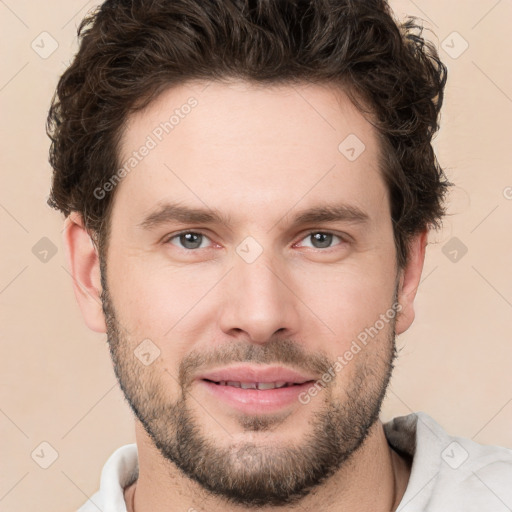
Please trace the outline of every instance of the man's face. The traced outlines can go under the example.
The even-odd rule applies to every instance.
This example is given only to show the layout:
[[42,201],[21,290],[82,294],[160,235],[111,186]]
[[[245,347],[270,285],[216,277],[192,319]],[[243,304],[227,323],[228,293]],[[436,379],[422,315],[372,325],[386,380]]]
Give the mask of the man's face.
[[[387,190],[378,168],[378,144],[374,130],[343,94],[321,86],[258,88],[245,84],[205,83],[178,87],[165,93],[145,110],[129,118],[121,149],[121,163],[146,144],[151,148],[117,187],[111,221],[111,233],[103,277],[106,288],[103,298],[111,350],[118,379],[135,414],[163,456],[211,492],[245,505],[286,504],[304,495],[344,464],[365,439],[376,421],[392,369],[397,285],[396,256]],[[224,220],[173,218],[170,204],[220,214]],[[192,96],[198,101],[168,132],[154,131]],[[298,218],[305,210],[339,208],[337,218]],[[249,389],[257,380],[264,388],[293,383],[278,389]]]

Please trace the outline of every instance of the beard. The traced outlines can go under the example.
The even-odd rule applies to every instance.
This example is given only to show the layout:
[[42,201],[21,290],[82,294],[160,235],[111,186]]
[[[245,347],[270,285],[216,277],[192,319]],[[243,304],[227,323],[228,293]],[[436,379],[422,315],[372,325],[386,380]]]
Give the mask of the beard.
[[[287,364],[296,368],[322,375],[335,363],[323,354],[305,352],[301,345],[288,339],[276,338],[263,345],[236,341],[217,348],[212,352],[192,352],[181,360],[177,377],[172,375],[162,364],[143,365],[133,354],[138,343],[119,323],[102,271],[102,301],[107,327],[107,335],[115,373],[127,402],[164,459],[172,463],[186,476],[199,484],[212,495],[232,504],[251,508],[290,505],[298,502],[341,468],[350,464],[351,457],[362,445],[377,420],[391,376],[396,355],[395,332],[396,318],[391,319],[388,325],[368,346],[363,348],[350,364],[356,364],[353,375],[342,390],[343,397],[334,397],[334,384],[338,379],[334,377],[312,401],[312,405],[321,402],[312,415],[301,443],[285,444],[272,442],[272,432],[285,422],[289,415],[238,415],[237,420],[243,431],[266,433],[269,442],[233,442],[228,446],[221,446],[202,424],[195,411],[208,412],[190,393],[190,386],[199,371],[219,365],[240,362]],[[169,390],[178,383],[180,391],[177,400],[170,399]],[[308,405],[301,405],[306,415]],[[289,414],[299,414],[300,408]]]

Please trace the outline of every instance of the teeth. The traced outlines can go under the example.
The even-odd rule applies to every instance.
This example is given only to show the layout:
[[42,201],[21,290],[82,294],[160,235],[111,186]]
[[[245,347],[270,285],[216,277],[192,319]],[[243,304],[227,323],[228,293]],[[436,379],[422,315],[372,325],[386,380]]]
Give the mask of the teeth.
[[276,388],[275,383],[269,382],[267,383],[259,383],[257,384],[257,388],[260,390],[272,389]]
[[244,383],[242,382],[240,386],[243,389],[257,389],[257,383],[252,382],[250,383]]
[[284,381],[272,382],[258,382],[260,383],[252,382],[224,381],[221,381],[217,383],[220,385],[225,385],[245,389],[253,389],[264,390],[280,388],[292,386],[295,384],[293,383],[288,383]]

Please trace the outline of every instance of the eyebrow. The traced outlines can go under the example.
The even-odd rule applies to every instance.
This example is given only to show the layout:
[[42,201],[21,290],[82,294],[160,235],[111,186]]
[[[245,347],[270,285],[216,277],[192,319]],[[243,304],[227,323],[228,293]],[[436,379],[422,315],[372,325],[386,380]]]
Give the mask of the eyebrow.
[[[161,204],[153,211],[148,214],[138,225],[141,229],[150,230],[171,222],[191,223],[216,224],[230,225],[231,220],[231,216],[226,215],[215,209],[192,208],[180,204],[166,202]],[[355,223],[365,223],[370,220],[368,214],[356,206],[344,204],[337,204],[335,205],[324,205],[311,208],[299,212],[292,218],[292,226],[307,224],[326,222],[343,221]],[[289,217],[289,214],[285,214],[280,220]]]
[[174,221],[185,223],[223,224],[229,224],[231,218],[218,211],[211,209],[193,208],[178,204],[166,202],[157,207],[153,212],[149,213],[139,225],[142,229],[150,230],[167,223]]

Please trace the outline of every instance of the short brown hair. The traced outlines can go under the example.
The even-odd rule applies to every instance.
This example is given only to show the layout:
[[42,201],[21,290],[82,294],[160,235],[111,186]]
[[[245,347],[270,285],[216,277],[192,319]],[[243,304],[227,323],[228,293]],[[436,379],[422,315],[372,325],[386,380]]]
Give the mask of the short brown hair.
[[422,37],[423,26],[410,16],[402,23],[396,22],[385,0],[108,0],[84,19],[78,29],[79,51],[60,79],[48,114],[47,133],[51,139],[50,160],[54,173],[48,204],[67,215],[74,210],[81,213],[87,228],[102,248],[108,241],[109,221],[115,189],[100,201],[93,192],[113,176],[119,168],[119,144],[128,115],[146,106],[166,89],[192,79],[221,80],[233,78],[264,84],[321,83],[337,84],[347,92],[361,112],[369,114],[381,141],[381,169],[389,191],[398,267],[406,265],[410,238],[430,227],[439,227],[444,210],[443,202],[449,183],[437,161],[430,141],[437,130],[447,74],[434,46]]

